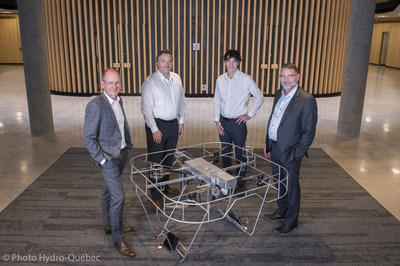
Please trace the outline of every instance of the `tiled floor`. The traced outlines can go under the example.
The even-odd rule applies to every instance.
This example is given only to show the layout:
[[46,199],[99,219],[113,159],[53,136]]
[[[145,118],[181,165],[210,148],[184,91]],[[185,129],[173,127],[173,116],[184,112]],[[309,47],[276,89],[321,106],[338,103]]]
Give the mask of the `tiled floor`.
[[[318,98],[319,117],[317,134],[312,147],[323,149],[382,205],[400,221],[400,80],[400,70],[370,65],[369,70],[361,133],[360,137],[352,139],[337,135],[337,124],[340,101],[340,97]],[[0,100],[0,212],[41,174],[67,149],[72,146],[84,146],[82,138],[85,105],[91,98],[52,95],[53,114],[55,133],[49,136],[31,137],[30,132],[23,69],[21,65],[0,65],[0,91],[2,96]],[[188,98],[184,134],[179,141],[178,146],[218,140],[212,113],[212,98]],[[135,147],[145,147],[144,121],[140,112],[140,97],[123,97],[125,109],[130,125]],[[259,148],[263,147],[266,125],[272,104],[272,98],[267,96],[263,105],[254,119],[248,122],[248,135],[247,144]]]

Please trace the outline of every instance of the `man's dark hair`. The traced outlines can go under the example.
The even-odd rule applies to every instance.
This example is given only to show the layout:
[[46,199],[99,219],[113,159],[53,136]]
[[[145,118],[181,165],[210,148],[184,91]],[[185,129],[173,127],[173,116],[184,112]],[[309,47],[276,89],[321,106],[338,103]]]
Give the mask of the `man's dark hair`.
[[293,69],[296,73],[299,73],[298,69],[296,65],[292,63],[284,63],[281,68],[281,69],[285,68],[289,69]]
[[223,59],[225,60],[223,61],[226,61],[232,58],[234,58],[237,62],[241,62],[242,60],[241,56],[240,55],[239,51],[235,50],[228,50],[224,55]]
[[157,55],[156,58],[155,62],[156,61],[157,63],[159,56],[160,56],[164,54],[168,54],[171,55],[172,58],[172,54],[170,50],[166,49],[163,50],[160,50]]

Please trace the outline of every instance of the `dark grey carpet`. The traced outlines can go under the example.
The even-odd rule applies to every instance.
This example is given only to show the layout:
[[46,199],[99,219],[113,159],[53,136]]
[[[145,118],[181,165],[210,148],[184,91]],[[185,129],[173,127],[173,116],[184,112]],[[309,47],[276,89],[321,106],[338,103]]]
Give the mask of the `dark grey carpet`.
[[[400,222],[395,218],[375,200],[323,151],[319,149],[310,149],[310,159],[304,159],[301,172],[302,204],[299,229],[286,236],[275,235],[272,231],[277,225],[260,219],[255,235],[248,237],[225,220],[204,226],[194,244],[185,265],[197,264],[202,265],[276,265],[320,264],[333,265],[339,264],[356,265],[400,265]],[[94,166],[85,148],[71,148],[0,214],[0,265],[31,264],[44,265],[46,259],[50,259],[47,265],[61,264],[78,265],[177,265],[177,257],[165,249],[158,250],[148,223],[140,204],[134,192],[134,187],[129,178],[130,167],[126,166],[123,178],[126,197],[125,216],[124,221],[134,226],[135,232],[126,234],[126,238],[137,254],[136,258],[132,259],[121,256],[113,246],[111,236],[104,234],[101,220],[100,197],[103,182],[99,169]],[[263,208],[263,213],[272,212],[275,207],[275,202]],[[182,241],[190,234],[184,230],[180,234]],[[131,153],[130,158],[144,150],[137,149]]]

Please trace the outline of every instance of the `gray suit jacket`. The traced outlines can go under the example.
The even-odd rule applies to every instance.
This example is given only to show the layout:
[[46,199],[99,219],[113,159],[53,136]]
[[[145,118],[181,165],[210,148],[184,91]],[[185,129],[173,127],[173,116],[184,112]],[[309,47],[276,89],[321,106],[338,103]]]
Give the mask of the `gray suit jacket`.
[[[85,113],[84,136],[84,142],[96,165],[100,164],[103,159],[110,160],[119,156],[121,149],[120,150],[122,136],[118,126],[118,123],[111,105],[106,96],[103,93],[96,97],[89,102],[86,107]],[[128,149],[132,148],[132,144],[129,127],[123,107],[122,98],[120,102],[123,111],[125,123],[124,123],[126,146]]]
[[[278,150],[276,155],[280,158],[281,163],[285,164],[295,159],[296,160],[300,161],[305,154],[307,157],[307,152],[313,141],[316,131],[316,124],[318,119],[317,112],[317,106],[315,98],[299,86],[296,92],[286,109],[279,126],[277,133],[277,142]],[[268,123],[268,127],[269,127],[272,115],[274,111],[275,107],[281,96],[282,88],[276,92],[272,109],[271,116]],[[267,128],[266,141],[267,152],[270,152],[271,144],[269,140]]]

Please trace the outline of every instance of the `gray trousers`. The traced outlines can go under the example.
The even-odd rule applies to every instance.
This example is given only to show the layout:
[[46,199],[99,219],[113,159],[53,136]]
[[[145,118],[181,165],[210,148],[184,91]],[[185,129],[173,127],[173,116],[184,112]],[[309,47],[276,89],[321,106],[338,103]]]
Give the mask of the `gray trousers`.
[[103,222],[105,226],[110,226],[112,231],[112,237],[114,242],[120,242],[124,239],[124,235],[122,227],[122,220],[125,197],[122,184],[121,177],[124,168],[127,160],[128,154],[128,149],[124,148],[121,152],[118,158],[107,161],[104,166],[100,166],[102,174],[104,179],[104,183],[101,203],[102,209]]

